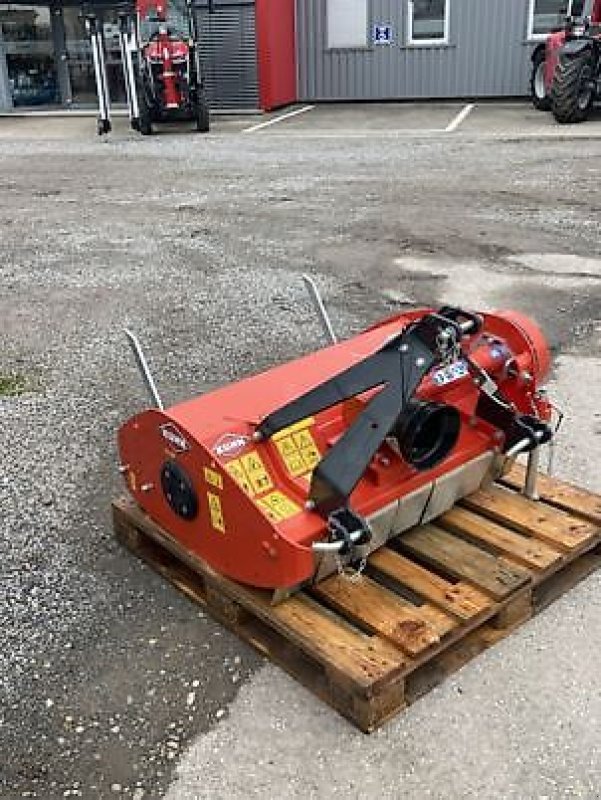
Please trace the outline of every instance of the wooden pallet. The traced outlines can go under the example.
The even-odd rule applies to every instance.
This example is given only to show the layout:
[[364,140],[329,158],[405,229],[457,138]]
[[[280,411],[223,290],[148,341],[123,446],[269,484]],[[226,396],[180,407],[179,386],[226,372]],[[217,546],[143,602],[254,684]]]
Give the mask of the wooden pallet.
[[483,650],[505,636],[601,565],[601,497],[541,475],[541,503],[530,502],[515,491],[523,484],[523,469],[516,466],[500,485],[474,494],[435,522],[404,534],[370,556],[366,573],[357,583],[338,575],[273,607],[268,593],[246,588],[219,575],[203,561],[181,550],[177,542],[139,510],[132,500],[124,498],[113,503],[114,527],[120,540],[193,600],[205,606],[212,615],[365,731],[370,732]]

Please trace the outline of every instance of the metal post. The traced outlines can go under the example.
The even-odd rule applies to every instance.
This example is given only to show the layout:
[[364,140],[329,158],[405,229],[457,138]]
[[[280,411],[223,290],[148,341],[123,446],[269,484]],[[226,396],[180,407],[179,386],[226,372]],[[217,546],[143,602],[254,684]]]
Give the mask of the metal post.
[[61,103],[68,106],[72,104],[72,90],[69,69],[63,13],[62,8],[55,6],[50,6],[52,36]]
[[119,38],[123,72],[127,98],[129,115],[132,128],[138,131],[140,118],[139,105],[132,54],[132,49],[134,49],[134,44],[133,37],[136,35],[130,31],[130,18],[126,15],[121,13],[119,21]]
[[523,491],[524,496],[529,499],[535,501],[540,499],[537,489],[537,482],[539,469],[541,448],[538,446],[529,453],[528,457],[525,483]]
[[323,327],[325,333],[329,340],[333,344],[337,344],[338,340],[317,286],[314,280],[308,274],[303,274],[302,278],[308,290]]
[[11,94],[6,55],[6,50],[3,41],[2,26],[0,23],[0,111],[9,110],[13,109],[12,92]]
[[99,135],[108,133],[112,130],[110,111],[110,99],[106,71],[104,53],[104,45],[101,31],[98,25],[97,17],[90,15],[85,20],[87,33],[90,36],[99,106],[98,131]]
[[158,391],[149,367],[139,340],[133,332],[128,329],[124,329],[124,332],[127,337],[141,374],[148,392],[155,406],[162,411],[164,410],[164,405]]

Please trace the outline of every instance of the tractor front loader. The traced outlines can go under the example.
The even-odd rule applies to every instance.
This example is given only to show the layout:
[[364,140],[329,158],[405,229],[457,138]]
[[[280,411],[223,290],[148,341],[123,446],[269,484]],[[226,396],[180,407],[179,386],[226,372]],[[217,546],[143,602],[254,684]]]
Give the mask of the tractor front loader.
[[[119,16],[119,40],[130,122],[132,128],[144,135],[152,135],[154,123],[183,120],[194,121],[198,132],[209,132],[210,114],[200,54],[199,36],[191,0],[187,0],[181,8],[175,3],[166,4],[165,0],[136,0],[134,12],[122,12]],[[94,15],[86,15],[86,28],[91,41],[99,105],[98,132],[101,136],[112,130],[110,98],[106,73],[102,32]]]

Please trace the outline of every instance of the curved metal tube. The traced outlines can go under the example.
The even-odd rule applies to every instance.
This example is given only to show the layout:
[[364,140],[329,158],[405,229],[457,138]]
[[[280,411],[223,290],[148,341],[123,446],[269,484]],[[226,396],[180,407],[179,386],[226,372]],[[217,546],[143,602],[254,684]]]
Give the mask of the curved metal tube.
[[136,335],[130,330],[125,327],[124,331],[136,360],[137,365],[142,376],[146,387],[155,407],[162,411],[164,410],[164,405],[161,398],[155,383],[146,359],[141,345]]

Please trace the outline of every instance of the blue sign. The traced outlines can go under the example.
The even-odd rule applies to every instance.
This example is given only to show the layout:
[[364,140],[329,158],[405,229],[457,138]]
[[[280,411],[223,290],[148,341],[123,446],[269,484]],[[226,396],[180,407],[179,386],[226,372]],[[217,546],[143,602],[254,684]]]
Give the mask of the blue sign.
[[375,24],[373,32],[373,40],[376,45],[391,45],[393,42],[393,30],[391,25],[381,24]]

